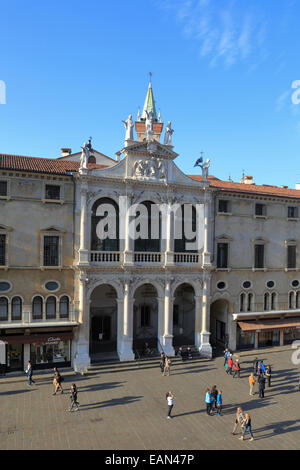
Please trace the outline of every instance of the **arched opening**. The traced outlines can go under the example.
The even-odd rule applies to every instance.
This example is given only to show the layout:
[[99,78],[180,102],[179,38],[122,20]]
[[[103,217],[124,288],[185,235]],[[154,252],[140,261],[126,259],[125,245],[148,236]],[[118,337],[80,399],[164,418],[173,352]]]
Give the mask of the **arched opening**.
[[175,228],[174,251],[177,253],[182,253],[187,252],[192,253],[196,253],[198,249],[194,249],[193,246],[196,240],[196,235],[195,235],[197,223],[196,208],[189,204],[186,204],[179,206],[175,213]]
[[190,284],[184,283],[177,287],[174,294],[173,313],[173,346],[195,345],[195,301],[194,297],[195,295],[194,288]]
[[151,283],[147,283],[137,288],[134,295],[133,318],[133,350],[143,354],[145,350],[145,344],[147,342],[152,352],[157,352],[158,330],[158,307],[157,296],[158,296],[156,288]]
[[110,284],[102,284],[93,290],[90,300],[90,352],[91,362],[95,362],[103,357],[103,353],[116,351],[117,343],[117,292]]
[[119,208],[117,204],[113,199],[107,198],[99,198],[93,205],[92,210],[91,233],[91,251],[119,251]]
[[211,304],[210,315],[210,342],[212,346],[216,348],[218,352],[228,346],[229,338],[229,319],[230,305],[228,301],[223,299],[219,299]]
[[134,242],[134,252],[160,252],[161,230],[161,214],[159,210],[158,205],[150,201],[145,201],[139,204],[140,210],[137,206],[136,217],[136,238]]

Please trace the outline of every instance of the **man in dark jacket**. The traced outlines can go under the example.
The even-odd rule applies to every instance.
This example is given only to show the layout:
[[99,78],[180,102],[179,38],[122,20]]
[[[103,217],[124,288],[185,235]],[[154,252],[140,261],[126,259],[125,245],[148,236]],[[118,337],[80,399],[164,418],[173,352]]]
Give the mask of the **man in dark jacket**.
[[259,376],[258,380],[259,392],[259,396],[260,398],[264,398],[265,382],[265,378],[262,374],[261,376]]

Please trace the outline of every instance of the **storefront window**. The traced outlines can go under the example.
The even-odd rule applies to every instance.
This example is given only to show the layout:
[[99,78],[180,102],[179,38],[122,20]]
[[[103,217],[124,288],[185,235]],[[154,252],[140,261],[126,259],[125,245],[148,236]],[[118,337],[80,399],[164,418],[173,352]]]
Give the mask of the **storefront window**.
[[252,348],[254,347],[255,333],[253,332],[243,332],[243,331],[237,324],[237,345],[238,349],[245,349]]
[[64,365],[70,361],[70,340],[66,341],[62,341],[42,343],[32,343],[30,346],[30,352],[31,360],[32,364],[37,366],[50,365]]
[[278,346],[280,343],[280,330],[276,330],[272,331],[263,331],[259,332],[258,339],[258,345],[259,347],[263,347]]
[[18,344],[14,345],[15,344],[9,344],[7,347],[7,367],[10,371],[17,370],[22,370],[23,368],[23,346],[22,344]]
[[296,340],[300,340],[300,329],[285,329],[284,332],[284,344],[290,344],[294,341]]

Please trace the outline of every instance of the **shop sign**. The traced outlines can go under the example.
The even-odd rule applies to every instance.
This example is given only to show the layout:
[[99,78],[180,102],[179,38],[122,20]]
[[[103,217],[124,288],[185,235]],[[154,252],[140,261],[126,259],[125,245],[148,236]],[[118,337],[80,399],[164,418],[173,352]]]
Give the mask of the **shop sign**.
[[48,343],[60,342],[61,340],[62,339],[58,337],[54,338],[56,337],[49,337],[47,340]]

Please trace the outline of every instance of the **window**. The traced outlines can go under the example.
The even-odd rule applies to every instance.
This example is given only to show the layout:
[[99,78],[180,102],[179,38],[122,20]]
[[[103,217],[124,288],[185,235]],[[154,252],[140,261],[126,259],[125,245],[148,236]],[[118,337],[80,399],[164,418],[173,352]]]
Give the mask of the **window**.
[[5,292],[10,290],[11,286],[11,284],[9,282],[5,281],[1,281],[0,284],[0,292]]
[[89,156],[88,163],[89,164],[96,164],[96,159],[94,155],[90,155],[92,156]]
[[251,281],[244,281],[242,285],[244,287],[242,288],[248,289],[250,288],[252,284]]
[[221,213],[228,213],[229,211],[229,201],[225,200],[219,200],[218,207],[218,212]]
[[276,310],[277,296],[277,295],[274,291],[271,295],[271,310]]
[[6,235],[4,234],[0,234],[0,265],[6,266]]
[[217,268],[228,268],[228,243],[218,243],[217,246]]
[[52,200],[60,200],[60,186],[58,185],[46,185],[45,188],[45,199]]
[[247,310],[248,312],[252,310],[252,304],[253,294],[249,293],[248,295],[247,304]]
[[0,321],[7,321],[8,319],[8,300],[4,297],[0,297]]
[[7,188],[7,181],[0,181],[0,196],[7,196],[8,193]]
[[296,297],[296,309],[299,309],[300,307],[300,292],[298,291],[297,290]]
[[58,266],[59,264],[59,237],[57,236],[44,236],[44,266]]
[[296,288],[297,287],[299,286],[299,281],[297,280],[293,280],[291,283],[292,286]]
[[269,305],[270,295],[269,293],[265,293],[264,296],[264,311],[270,310],[269,309]]
[[22,299],[19,297],[14,297],[12,300],[11,309],[12,307],[12,320],[21,320],[22,318]]
[[275,282],[272,280],[268,281],[267,281],[266,285],[268,289],[269,288],[270,289],[274,287],[275,286]]
[[297,218],[298,216],[298,208],[293,206],[289,206],[288,208],[288,212],[287,217],[290,218]]
[[61,297],[59,305],[60,318],[68,318],[69,316],[69,298],[66,296],[62,296],[64,297]]
[[264,204],[256,203],[255,206],[255,215],[258,216],[265,216],[266,214],[266,205]]
[[217,288],[220,290],[222,290],[226,288],[226,283],[223,281],[219,281],[217,284]]
[[150,306],[148,305],[144,305],[142,306],[141,307],[141,327],[146,327],[150,326]]
[[46,302],[46,319],[52,319],[56,318],[56,298],[52,296],[48,298]]
[[294,292],[290,292],[289,295],[288,307],[289,309],[293,309],[294,308],[294,304],[295,294]]
[[259,269],[260,268],[264,268],[264,245],[260,244],[259,245],[255,245],[255,262],[254,267]]
[[287,247],[287,267],[288,269],[292,269],[296,268],[296,245],[290,245],[288,246]]
[[42,319],[43,313],[43,301],[42,297],[38,296],[37,296],[33,299],[32,308],[32,316],[33,320]]
[[244,293],[243,292],[240,296],[240,312],[243,312],[245,307],[245,300],[246,294]]
[[45,283],[45,289],[51,291],[55,291],[59,290],[60,286],[58,282],[54,281],[49,281]]

